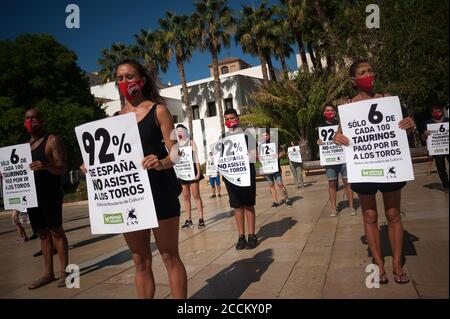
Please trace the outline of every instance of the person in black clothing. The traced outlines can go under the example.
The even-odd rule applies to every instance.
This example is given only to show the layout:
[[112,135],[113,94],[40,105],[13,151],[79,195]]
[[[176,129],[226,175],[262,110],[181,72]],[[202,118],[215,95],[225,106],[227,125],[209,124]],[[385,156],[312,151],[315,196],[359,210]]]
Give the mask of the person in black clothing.
[[[358,193],[362,211],[365,231],[367,238],[370,250],[379,269],[380,274],[379,279],[379,284],[388,284],[388,279],[385,270],[384,261],[381,254],[380,236],[378,226],[378,215],[376,199],[376,194],[379,190],[382,193],[385,212],[389,227],[389,236],[391,243],[393,254],[393,267],[394,281],[399,284],[405,284],[409,282],[409,278],[402,268],[403,235],[404,233],[401,217],[401,189],[406,185],[406,181],[396,183],[351,183],[352,190]],[[356,102],[389,96],[389,94],[379,94],[374,91],[374,84],[376,77],[371,63],[367,60],[357,60],[351,66],[349,72],[357,93],[349,102]],[[412,118],[404,115],[404,119],[399,122],[399,128],[403,129],[410,133],[416,128],[415,124]],[[334,138],[335,143],[339,145],[350,146],[350,140],[343,135],[340,127]]]
[[[140,63],[133,60],[124,60],[116,67],[116,79],[120,94],[126,100],[120,114],[135,113],[144,155],[142,165],[148,172],[159,227],[152,229],[156,243],[168,273],[170,287],[173,298],[180,299],[187,299],[187,274],[183,263],[178,253],[180,206],[178,197],[181,192],[181,186],[176,176],[173,166],[178,157],[177,140],[170,135],[175,131],[172,117],[159,94],[156,84]],[[131,251],[136,270],[135,275],[135,284],[139,298],[154,298],[155,284],[152,269],[152,256],[150,244],[151,229],[123,233],[126,243]],[[86,173],[86,167],[81,165],[82,172]]]
[[[350,214],[351,216],[355,216],[356,212],[353,206],[353,192],[348,182],[347,175],[347,167],[345,163],[344,164],[330,165],[326,166],[326,173],[329,183],[329,192],[331,208],[332,208],[330,216],[333,217],[337,216],[337,207],[336,203],[337,195],[338,183],[339,175],[340,173],[346,192],[349,206]],[[320,124],[320,127],[339,125],[339,122],[336,118],[336,108],[332,105],[325,105],[323,113],[325,121]],[[317,141],[317,145],[321,145],[325,143],[319,138]]]
[[66,152],[62,141],[58,136],[46,133],[43,128],[43,121],[37,109],[33,108],[26,111],[25,116],[25,127],[30,135],[30,143],[33,161],[29,166],[34,172],[35,181],[38,203],[38,207],[28,209],[30,223],[38,230],[41,241],[41,249],[44,260],[44,276],[31,284],[28,288],[35,289],[52,282],[56,280],[53,268],[53,251],[55,247],[59,257],[60,265],[60,277],[58,281],[58,287],[66,287],[65,280],[67,276],[66,269],[68,262],[68,243],[62,225],[62,209],[63,195],[61,177],[66,172]]
[[[230,206],[234,209],[234,213],[239,237],[236,246],[236,250],[248,249],[252,249],[256,247],[258,242],[255,232],[255,212],[256,188],[256,172],[255,168],[256,154],[256,142],[251,134],[246,134],[245,137],[248,149],[250,165],[250,175],[251,185],[247,187],[238,186],[228,181],[223,174],[223,179],[226,186],[229,197]],[[224,114],[225,120],[225,124],[229,130],[224,137],[236,134],[244,134],[243,130],[239,126],[239,118],[236,109],[227,109]],[[245,219],[247,220],[248,238],[245,238]]]
[[200,229],[205,227],[205,224],[203,214],[203,204],[200,192],[200,181],[204,179],[204,177],[201,171],[200,162],[198,156],[197,146],[194,141],[190,138],[189,133],[186,127],[182,124],[178,124],[176,129],[178,140],[179,147],[192,146],[192,158],[194,162],[194,172],[195,178],[192,180],[184,180],[179,177],[179,181],[182,186],[182,191],[184,206],[187,217],[184,224],[181,228],[183,229],[187,229],[191,226],[193,226],[191,215],[191,193],[195,200],[199,218],[198,228]]
[[[431,106],[431,115],[432,115],[431,119],[426,122],[424,126],[424,139],[426,140],[431,133],[431,132],[427,130],[427,124],[432,124],[449,122],[449,119],[444,116],[443,107],[437,105]],[[438,173],[442,183],[443,187],[447,189],[449,188],[449,181],[447,172],[446,168],[445,159],[449,162],[449,154],[444,155],[436,155],[432,156],[434,159]]]

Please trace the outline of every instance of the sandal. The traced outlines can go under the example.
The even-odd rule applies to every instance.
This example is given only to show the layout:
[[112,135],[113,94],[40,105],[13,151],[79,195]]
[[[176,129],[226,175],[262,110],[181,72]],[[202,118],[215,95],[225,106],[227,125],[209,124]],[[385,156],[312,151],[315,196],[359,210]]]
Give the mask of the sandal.
[[404,284],[409,283],[409,279],[406,273],[399,274],[395,272],[393,272],[394,276],[394,281],[398,284]]
[[64,272],[61,272],[61,276],[62,275],[58,280],[57,285],[58,288],[65,288],[66,286],[66,278],[67,278],[69,274]]
[[387,277],[386,272],[385,272],[379,276],[379,284],[381,285],[388,284],[389,281]]
[[33,283],[27,288],[31,290],[36,289],[51,283],[55,281],[57,279],[53,276],[49,277],[43,277],[33,282]]

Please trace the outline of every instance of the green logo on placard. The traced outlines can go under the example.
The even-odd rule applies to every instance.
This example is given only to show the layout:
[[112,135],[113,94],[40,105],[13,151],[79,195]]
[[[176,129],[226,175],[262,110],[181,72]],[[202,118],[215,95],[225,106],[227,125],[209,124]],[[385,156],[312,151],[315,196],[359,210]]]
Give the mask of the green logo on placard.
[[9,200],[9,204],[11,205],[20,204],[20,198],[10,198]]
[[361,170],[361,172],[362,176],[367,177],[371,177],[376,176],[374,177],[384,176],[384,170],[382,169],[364,169],[366,170]]
[[120,213],[116,213],[114,214],[105,214],[103,215],[104,219],[104,224],[122,224],[124,223],[122,214]]
[[335,162],[336,160],[336,158],[328,158],[327,157],[326,162]]

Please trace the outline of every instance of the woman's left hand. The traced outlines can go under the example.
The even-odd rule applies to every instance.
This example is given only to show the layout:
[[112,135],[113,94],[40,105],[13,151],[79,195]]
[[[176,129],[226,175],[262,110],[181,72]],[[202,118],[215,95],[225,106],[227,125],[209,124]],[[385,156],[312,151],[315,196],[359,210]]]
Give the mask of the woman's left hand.
[[405,118],[399,122],[399,126],[401,129],[408,130],[412,130],[416,128],[416,126],[414,121],[411,117],[407,117]]
[[162,167],[163,166],[161,162],[158,158],[157,156],[152,154],[145,157],[144,158],[142,162],[142,165],[144,169],[149,170],[151,169],[160,170]]

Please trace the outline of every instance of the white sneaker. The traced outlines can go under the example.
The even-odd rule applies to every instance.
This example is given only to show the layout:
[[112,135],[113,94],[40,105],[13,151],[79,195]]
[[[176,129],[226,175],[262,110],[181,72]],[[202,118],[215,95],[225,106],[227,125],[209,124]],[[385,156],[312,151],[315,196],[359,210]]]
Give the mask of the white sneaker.
[[334,208],[331,212],[330,216],[332,217],[336,217],[337,215],[337,210],[335,209]]
[[355,216],[356,214],[356,210],[354,208],[350,208],[350,214],[351,216]]

